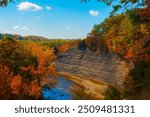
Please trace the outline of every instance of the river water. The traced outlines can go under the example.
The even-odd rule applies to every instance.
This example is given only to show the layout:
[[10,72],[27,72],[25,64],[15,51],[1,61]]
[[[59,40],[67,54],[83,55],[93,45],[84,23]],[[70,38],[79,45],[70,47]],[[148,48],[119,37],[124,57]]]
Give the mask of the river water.
[[73,98],[73,94],[71,92],[70,87],[74,85],[76,85],[71,81],[66,79],[61,76],[60,75],[57,79],[57,85],[54,87],[50,89],[46,88],[48,87],[43,88],[42,94],[43,98],[43,99],[48,100],[72,100]]

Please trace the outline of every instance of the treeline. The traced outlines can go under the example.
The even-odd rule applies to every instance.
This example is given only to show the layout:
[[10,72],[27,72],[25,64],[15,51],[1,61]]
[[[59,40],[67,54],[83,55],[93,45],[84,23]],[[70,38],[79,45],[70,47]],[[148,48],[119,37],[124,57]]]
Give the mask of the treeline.
[[51,48],[46,47],[34,42],[26,43],[22,41],[18,41],[13,39],[14,38],[6,37],[0,41],[0,88],[1,92],[0,95],[0,99],[41,99],[42,95],[42,91],[41,80],[46,77],[48,77],[49,74],[56,75],[55,70],[55,66],[53,65],[53,61],[55,61],[55,57],[54,50]]
[[[77,40],[63,40],[59,39],[53,40],[39,40],[35,39],[35,40],[31,39],[25,40],[16,38],[16,35],[3,35],[3,36],[0,41],[0,90],[2,91],[0,94],[0,99],[41,99],[42,97],[42,87],[41,83],[43,79],[48,78],[50,74],[51,75],[55,76],[57,75],[55,71],[55,64],[54,64],[57,55],[67,51],[68,49],[78,45],[79,41]],[[29,38],[31,37],[27,37],[25,38]]]
[[[134,96],[138,94],[139,96],[143,89],[147,89],[144,91],[148,91],[148,87],[150,87],[150,34],[150,2],[145,3],[147,6],[143,8],[137,8],[132,10],[128,10],[126,13],[118,14],[114,16],[112,16],[106,19],[100,24],[94,26],[92,30],[88,35],[86,39],[81,41],[79,45],[79,49],[88,48],[98,54],[103,54],[101,53],[109,52],[117,54],[123,59],[127,61],[131,61],[133,62],[135,67],[134,68],[130,73],[128,79],[127,77],[124,86],[125,84],[125,90],[120,92],[120,97],[118,95],[117,98],[129,98],[129,97],[134,98]],[[149,92],[144,92],[147,93]],[[111,96],[114,97],[116,96]]]
[[40,44],[38,45],[46,46],[50,48],[53,48],[55,52],[54,52],[56,55],[61,53],[64,52],[65,52],[70,48],[74,47],[78,45],[80,41],[80,39],[50,39],[40,36],[23,36],[16,34],[1,34],[0,32],[0,40],[7,37],[11,38],[17,41],[22,41],[26,43],[30,43],[34,42]]
[[55,52],[55,55],[58,55],[62,53],[66,52],[71,48],[77,47],[79,45],[80,41],[80,39],[73,39],[75,40],[71,39],[50,39],[52,40],[37,42],[44,46],[46,46],[50,48],[53,48]]
[[0,39],[4,38],[6,36],[12,38],[16,40],[24,40],[37,41],[45,41],[49,39],[41,36],[22,36],[18,34],[9,34],[5,33],[7,34],[1,34],[0,32]]

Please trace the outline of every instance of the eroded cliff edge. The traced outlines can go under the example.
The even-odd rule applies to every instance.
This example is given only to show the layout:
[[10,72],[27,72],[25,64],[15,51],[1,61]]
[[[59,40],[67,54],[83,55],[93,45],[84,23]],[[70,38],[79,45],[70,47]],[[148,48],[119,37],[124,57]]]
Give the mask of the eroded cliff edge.
[[83,76],[102,81],[109,84],[116,84],[120,86],[122,86],[126,77],[128,76],[129,72],[133,67],[132,64],[123,60],[119,57],[116,55],[112,53],[104,53],[100,55],[95,55],[97,54],[93,52],[88,49],[84,50],[80,50],[77,48],[73,48],[69,50],[69,51],[58,56],[56,64],[57,68],[57,71],[70,73],[75,74],[83,75]]

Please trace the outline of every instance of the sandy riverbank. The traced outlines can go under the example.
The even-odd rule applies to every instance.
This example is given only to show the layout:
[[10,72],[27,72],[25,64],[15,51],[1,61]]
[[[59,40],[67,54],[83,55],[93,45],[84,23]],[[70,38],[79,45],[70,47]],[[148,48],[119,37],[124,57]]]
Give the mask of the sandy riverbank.
[[108,84],[105,83],[100,81],[91,79],[80,75],[71,74],[71,73],[62,72],[58,72],[58,75],[64,76],[66,78],[70,80],[83,87],[84,87],[85,91],[84,89],[85,93],[92,95],[98,99],[103,99],[105,98],[104,93],[108,87]]

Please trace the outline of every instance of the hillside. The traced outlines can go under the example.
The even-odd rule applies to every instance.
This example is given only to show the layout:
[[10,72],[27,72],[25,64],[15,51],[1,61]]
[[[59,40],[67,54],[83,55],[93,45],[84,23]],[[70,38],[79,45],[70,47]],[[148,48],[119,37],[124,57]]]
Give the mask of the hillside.
[[75,74],[79,74],[90,78],[91,79],[95,79],[100,80],[109,84],[113,86],[114,88],[111,87],[108,94],[111,95],[109,98],[110,99],[117,94],[113,93],[117,90],[119,91],[119,95],[116,97],[131,99],[150,99],[149,91],[150,85],[149,86],[150,80],[150,15],[149,17],[150,9],[150,4],[148,4],[147,7],[139,9],[139,8],[132,10],[128,11],[125,13],[115,15],[105,19],[102,23],[95,25],[90,33],[88,34],[86,39],[81,40],[77,48],[71,49],[67,52],[58,56],[57,66],[57,70],[62,72],[66,72]]
[[65,72],[69,73],[82,75],[90,78],[91,79],[102,81],[109,84],[117,84],[121,87],[122,87],[125,79],[128,75],[130,70],[134,68],[133,64],[129,63],[128,63],[125,61],[121,60],[121,58],[114,54],[110,53],[106,53],[102,55],[95,55],[97,54],[93,52],[88,49],[84,50],[86,51],[79,50],[78,48],[74,48],[72,49],[71,49],[66,53],[59,55],[57,59],[57,63],[56,66],[58,71],[61,72]]
[[38,41],[44,41],[49,40],[47,38],[40,36],[23,36],[16,34],[1,34],[0,32],[0,39],[1,39],[6,36],[13,38],[17,40],[25,40]]

